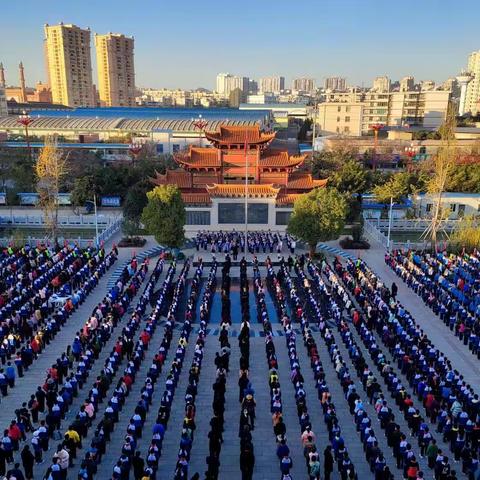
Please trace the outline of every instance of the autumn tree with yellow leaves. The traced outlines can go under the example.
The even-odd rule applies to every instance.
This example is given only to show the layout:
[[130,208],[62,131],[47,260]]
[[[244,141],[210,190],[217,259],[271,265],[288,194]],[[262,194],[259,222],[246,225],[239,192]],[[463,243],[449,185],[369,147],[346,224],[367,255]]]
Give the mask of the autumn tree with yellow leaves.
[[47,137],[34,166],[37,183],[37,192],[39,195],[39,204],[43,211],[45,224],[48,236],[56,244],[58,240],[58,206],[59,208],[58,196],[62,179],[67,175],[67,156],[60,151],[55,137]]

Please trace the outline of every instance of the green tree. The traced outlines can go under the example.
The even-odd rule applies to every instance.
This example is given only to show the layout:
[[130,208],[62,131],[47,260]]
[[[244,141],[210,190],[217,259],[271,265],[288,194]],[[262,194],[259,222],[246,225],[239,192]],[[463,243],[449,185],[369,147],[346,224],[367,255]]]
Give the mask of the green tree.
[[137,224],[137,229],[140,222],[143,210],[147,204],[147,193],[153,186],[147,181],[140,181],[133,185],[128,191],[123,206],[123,213],[125,218],[134,223]]
[[389,180],[386,183],[378,185],[373,188],[373,192],[377,200],[382,203],[389,203],[392,197],[394,202],[400,202],[406,199],[408,195],[414,194],[425,190],[428,179],[424,173],[404,172],[400,172],[391,176]]
[[456,165],[449,174],[446,184],[446,190],[450,192],[480,193],[480,163],[472,163],[470,164],[464,164]]
[[357,160],[349,159],[329,178],[329,184],[336,188],[339,192],[352,194],[357,193],[363,193],[367,190],[369,183],[369,174],[361,164]]
[[325,178],[329,177],[346,163],[357,158],[357,150],[346,144],[341,143],[330,149],[325,149],[319,152],[314,153],[311,160],[312,174],[317,178]]
[[344,227],[348,209],[347,203],[343,195],[338,192],[335,188],[324,188],[320,189],[315,189],[308,193],[299,197],[294,204],[294,209],[289,221],[287,229],[289,233],[297,237],[309,245],[310,255],[313,256],[318,242],[337,239],[341,233]]
[[95,182],[95,175],[87,175],[85,176],[76,178],[73,183],[73,187],[70,193],[70,196],[72,204],[77,207],[83,207],[87,201],[92,201],[95,193],[98,195],[100,192]]
[[446,189],[448,179],[454,170],[458,153],[456,146],[455,127],[456,129],[456,119],[454,106],[450,103],[446,119],[439,129],[441,137],[441,144],[436,154],[432,159],[431,172],[428,184],[428,192],[431,196],[433,201],[433,206],[430,224],[422,235],[424,238],[428,238],[431,243],[432,250],[436,253],[437,247],[437,237],[447,216],[442,204],[442,196]]
[[452,234],[449,241],[451,248],[459,252],[465,249],[466,251],[471,252],[476,248],[476,249],[480,248],[480,223],[472,216],[467,216],[461,220],[458,226]]
[[307,134],[312,128],[312,123],[313,125],[312,119],[307,118],[302,124],[299,130],[298,135],[297,137],[299,141],[305,141],[307,136]]
[[184,243],[184,227],[186,219],[185,207],[179,190],[176,185],[170,184],[156,187],[147,194],[148,203],[143,210],[141,219],[147,231],[154,236],[158,243],[174,248],[178,248]]

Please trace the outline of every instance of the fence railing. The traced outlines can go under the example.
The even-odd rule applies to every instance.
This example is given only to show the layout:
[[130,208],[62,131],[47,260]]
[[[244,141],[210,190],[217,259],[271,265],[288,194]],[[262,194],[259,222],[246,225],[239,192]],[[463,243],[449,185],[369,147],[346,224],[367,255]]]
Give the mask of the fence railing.
[[[388,238],[386,234],[378,228],[378,220],[372,219],[364,219],[364,231],[371,239],[378,242],[386,249],[388,249]],[[429,242],[425,240],[421,241],[401,241],[390,239],[390,250],[395,249],[417,249],[422,250],[427,248]],[[397,229],[394,222],[392,220],[392,231]],[[406,229],[403,231],[416,231]],[[388,227],[388,221],[387,223],[387,229]]]
[[[43,215],[0,215],[0,225],[5,226],[41,226],[45,225],[45,220]],[[96,222],[94,215],[74,215],[70,216],[58,216],[58,223],[60,226],[79,227],[94,227]],[[98,215],[98,225],[102,227],[109,226],[115,223],[119,217],[110,215]]]
[[[402,231],[423,232],[432,222],[428,219],[397,219],[393,218],[391,227],[393,231]],[[380,230],[387,230],[389,221],[388,219],[371,219],[371,218],[367,220],[376,226],[375,227]],[[459,222],[458,220],[449,220],[442,222],[442,228],[447,231],[452,231],[458,226]]]
[[388,240],[387,236],[382,233],[371,220],[365,218],[364,223],[364,229],[365,233],[371,237],[371,238],[387,248]]
[[116,233],[121,229],[123,218],[117,218],[117,220],[104,230],[94,239],[96,244],[100,244],[107,241]]
[[[123,218],[118,218],[106,228],[96,237],[93,234],[91,238],[76,237],[72,236],[67,237],[59,235],[58,242],[61,246],[65,243],[72,244],[76,244],[82,248],[94,245],[100,245],[104,242],[106,242],[121,229]],[[27,245],[34,247],[40,243],[49,245],[53,242],[48,237],[44,236],[27,235],[29,236],[21,237],[17,236],[8,238],[6,237],[0,238],[0,246],[4,247],[7,246],[13,242],[23,245]]]

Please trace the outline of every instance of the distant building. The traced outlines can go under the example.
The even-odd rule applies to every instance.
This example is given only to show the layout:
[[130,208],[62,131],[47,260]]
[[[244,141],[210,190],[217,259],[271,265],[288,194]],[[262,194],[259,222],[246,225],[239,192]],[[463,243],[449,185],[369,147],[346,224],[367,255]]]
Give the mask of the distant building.
[[468,58],[467,71],[472,77],[467,87],[465,105],[465,112],[469,112],[475,115],[480,112],[480,104],[479,106],[480,98],[480,50],[470,53]]
[[420,83],[420,90],[423,91],[430,91],[435,90],[436,85],[434,80],[422,80]]
[[334,94],[328,96],[327,101],[318,105],[318,121],[321,131],[327,134],[337,133],[357,136],[371,132],[373,124],[382,124],[389,127],[401,127],[405,126],[418,127],[429,129],[437,129],[442,123],[446,117],[450,96],[450,91],[423,91],[393,92],[379,93],[372,91],[366,93]]
[[400,92],[404,92],[413,91],[415,86],[414,80],[414,76],[406,76],[400,80],[400,85],[399,90]]
[[231,92],[236,89],[239,88],[242,92],[247,93],[249,92],[249,78],[245,77],[235,76],[228,73],[219,73],[216,78],[216,92],[223,95],[228,98]]
[[134,58],[134,39],[120,34],[114,34],[111,33],[103,35],[95,34],[94,39],[96,51],[98,78],[98,92],[101,106],[135,106],[135,81]]
[[292,90],[296,91],[305,92],[314,92],[315,90],[315,80],[312,78],[307,78],[303,77],[301,78],[295,78],[292,82]]
[[230,108],[237,108],[243,103],[247,100],[247,93],[243,92],[240,88],[236,88],[230,92],[229,97],[229,104]]
[[[480,211],[480,194],[472,193],[444,192],[442,195],[441,202],[442,209],[446,211],[448,219],[458,219],[469,215],[478,216]],[[419,194],[414,196],[413,197],[414,205],[418,215],[422,218],[427,218],[432,216],[435,199],[431,194]]]
[[0,116],[5,115],[7,115],[8,111],[7,106],[7,102],[5,94],[5,89],[4,87],[0,85]]
[[249,79],[249,84],[248,93],[253,95],[258,93],[259,88],[258,86],[258,82],[252,79]]
[[261,93],[279,93],[285,89],[285,78],[281,76],[271,76],[269,77],[264,77],[259,79],[259,85]]
[[261,94],[249,95],[248,95],[247,99],[247,103],[250,104],[265,104],[272,103],[275,101],[275,97],[273,94],[269,93],[259,93]]
[[227,91],[229,87],[229,82],[232,77],[233,77],[231,74],[227,73],[219,73],[216,78],[216,92],[222,95],[228,95]]
[[90,44],[90,29],[82,29],[72,24],[62,24],[54,26],[45,25],[45,51],[48,76],[48,82],[52,91],[52,102],[74,107],[85,107],[94,106],[94,102]]
[[324,89],[326,90],[341,91],[345,91],[346,89],[346,78],[342,77],[327,77],[324,82]]
[[390,80],[388,76],[379,76],[374,79],[373,84],[372,91],[378,92],[385,93],[390,91]]
[[6,85],[5,75],[5,71],[4,68],[3,63],[0,62],[0,87],[5,87]]
[[20,104],[32,102],[52,103],[52,98],[51,91],[48,85],[44,84],[41,82],[37,82],[35,88],[28,87],[27,88],[23,63],[21,62],[19,66],[19,86],[6,86],[6,80],[5,71],[2,65],[0,63],[0,87],[2,83],[5,88],[5,96],[8,101],[14,101]]
[[316,122],[320,132],[327,133],[332,133],[350,136],[362,136],[363,103],[358,102],[352,102],[347,104],[337,103],[324,103],[318,104],[317,118]]

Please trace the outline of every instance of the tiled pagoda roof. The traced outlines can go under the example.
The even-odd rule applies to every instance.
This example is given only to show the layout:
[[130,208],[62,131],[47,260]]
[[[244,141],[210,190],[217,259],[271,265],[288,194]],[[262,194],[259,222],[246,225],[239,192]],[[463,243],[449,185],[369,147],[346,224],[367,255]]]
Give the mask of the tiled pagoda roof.
[[304,161],[306,157],[305,155],[293,156],[289,156],[288,151],[278,150],[273,150],[269,149],[262,154],[260,158],[260,167],[265,168],[288,168],[297,167],[301,165]]
[[189,204],[198,204],[207,205],[211,204],[211,199],[209,194],[205,191],[203,192],[181,192],[182,200],[183,198],[184,203]]
[[292,189],[309,190],[313,188],[326,186],[327,182],[327,179],[323,179],[319,180],[313,179],[311,174],[306,172],[295,172],[289,175],[287,186],[286,184],[287,189]]
[[216,149],[207,147],[198,147],[190,146],[188,153],[181,153],[176,155],[175,158],[177,162],[187,168],[204,168],[219,167],[221,166],[221,162],[218,155],[218,151]]
[[192,182],[191,175],[189,172],[181,170],[167,170],[165,174],[160,174],[157,172],[155,172],[156,177],[150,180],[156,185],[175,184],[180,188],[192,188]]
[[[240,197],[245,197],[245,184],[214,184],[212,185],[207,185],[207,190],[211,197],[225,197],[229,198]],[[250,184],[248,187],[248,197],[265,198],[275,198],[281,189],[273,187],[273,184]]]
[[[189,151],[176,154],[175,159],[182,166],[187,169],[197,169],[220,168],[222,165],[222,161],[216,148],[190,146]],[[268,149],[260,155],[259,167],[262,169],[290,169],[298,167],[303,163],[306,157],[305,155],[294,156],[290,156],[287,151]],[[241,152],[237,152],[230,154],[223,151],[223,163],[225,167],[232,166],[244,167],[245,161]],[[251,166],[256,166],[256,160],[248,155],[248,161]]]
[[261,131],[258,125],[248,126],[233,126],[221,125],[218,131],[210,132],[206,131],[205,134],[206,138],[211,141],[218,144],[264,144],[272,141],[275,137],[275,133],[265,133]]
[[276,199],[276,205],[280,206],[285,206],[294,204],[295,200],[302,194],[296,193],[282,193],[284,192],[280,193],[279,194]]

